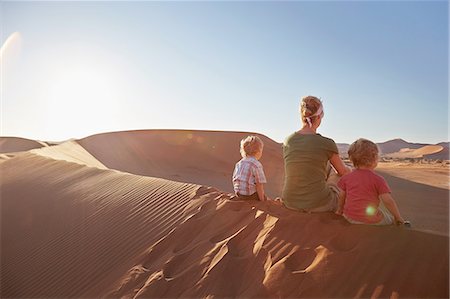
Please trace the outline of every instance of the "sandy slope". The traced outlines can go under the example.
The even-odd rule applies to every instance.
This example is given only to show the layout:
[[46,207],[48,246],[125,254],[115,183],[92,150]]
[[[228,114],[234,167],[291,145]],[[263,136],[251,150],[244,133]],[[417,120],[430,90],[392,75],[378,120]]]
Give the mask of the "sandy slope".
[[[236,151],[238,140],[246,133],[166,131],[135,131],[92,136],[79,142],[89,153],[80,148],[77,142],[43,151],[35,151],[18,154],[0,164],[1,216],[1,297],[23,298],[28,297],[54,298],[107,297],[217,297],[341,297],[447,298],[449,285],[448,190],[416,183],[384,174],[405,217],[413,221],[414,229],[349,225],[340,217],[330,213],[308,214],[293,212],[273,203],[240,202],[200,181],[205,179],[218,185],[228,185],[234,161],[229,163],[230,153]],[[272,172],[269,177],[278,180],[280,151],[277,144],[266,139],[265,167]],[[178,182],[103,169],[102,165],[166,175],[176,173],[178,180],[199,181],[201,185]],[[270,186],[274,193],[280,186],[276,183]]]
[[71,140],[72,141],[67,141],[58,145],[42,148],[32,150],[29,152],[42,156],[51,158],[57,160],[62,160],[67,161],[98,168],[103,169],[108,169],[106,167],[75,141]]
[[251,202],[237,202],[221,199],[217,200],[205,200],[200,209],[162,240],[151,247],[138,263],[123,276],[108,294],[108,297],[161,298],[203,298],[207,297],[228,298],[242,297],[247,298],[302,298],[323,297],[353,298],[424,297],[436,298],[448,296],[448,238],[407,230],[397,227],[376,227],[349,225],[342,218],[332,214],[305,214],[293,212],[269,203]]
[[[160,177],[173,180],[211,186],[227,192],[232,192],[231,177],[235,161],[239,160],[239,141],[249,133],[233,132],[195,131],[167,130],[144,130],[140,131],[116,132],[96,135],[77,141],[88,151],[105,165],[111,168],[138,174]],[[449,191],[432,188],[411,182],[397,179],[383,172],[398,201],[402,202],[400,209],[411,207],[419,207],[412,213],[405,213],[409,220],[413,221],[416,228],[448,235],[448,216],[443,215],[449,212]],[[270,196],[275,197],[281,194],[284,173],[281,145],[261,135],[265,144],[262,161],[268,180],[267,190]],[[439,176],[438,182],[448,181],[448,174]],[[431,176],[424,175],[429,182]],[[428,217],[437,213],[436,217]]]
[[137,176],[85,166],[79,164],[53,160],[32,154],[24,154],[0,163],[1,178],[1,262],[1,297],[25,298],[30,297],[60,298],[65,297],[96,297],[116,279],[118,274],[132,266],[137,256],[144,250],[171,231],[183,218],[183,211],[193,198],[197,196],[200,187],[196,185],[167,181],[162,179]]
[[443,146],[437,145],[427,145],[416,149],[406,148],[403,149],[398,152],[388,154],[384,155],[384,156],[392,158],[421,158],[428,155],[432,155],[440,152],[444,149]]
[[16,152],[27,151],[31,149],[40,148],[47,145],[43,142],[28,139],[16,137],[0,137],[0,153],[9,153]]
[[2,199],[2,240],[1,297],[63,297],[134,296],[139,298],[158,297],[317,297],[368,297],[372,295],[410,297],[448,297],[448,237],[423,233],[396,227],[379,228],[347,224],[342,218],[332,214],[311,215],[293,212],[271,203],[233,201],[225,194],[211,188],[104,170],[64,161],[57,161],[30,153],[17,156],[0,164]]
[[[251,133],[231,132],[168,130],[143,130],[137,131],[116,132],[94,135],[77,141],[81,145],[102,163],[109,168],[124,171],[135,174],[150,176],[155,176],[172,180],[212,186],[228,192],[232,192],[231,177],[235,164],[241,157],[239,151],[240,140]],[[271,178],[266,187],[267,193],[271,196],[279,196],[283,181],[284,168],[281,153],[281,145],[266,137],[258,134],[265,144],[263,156],[261,160],[267,177]]]
[[422,163],[424,164],[405,162],[379,162],[376,170],[388,174],[414,182],[445,189],[450,189],[450,165],[442,163]]

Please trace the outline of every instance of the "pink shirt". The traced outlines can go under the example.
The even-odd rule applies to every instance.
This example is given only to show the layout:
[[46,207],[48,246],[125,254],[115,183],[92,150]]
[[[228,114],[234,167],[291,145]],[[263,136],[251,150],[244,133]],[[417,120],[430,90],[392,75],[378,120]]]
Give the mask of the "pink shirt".
[[247,157],[242,159],[237,163],[236,163],[232,178],[234,190],[236,194],[238,193],[242,195],[253,195],[256,191],[256,183],[267,183],[262,164],[254,157]]
[[390,193],[391,191],[384,178],[377,174],[373,171],[368,169],[357,169],[352,172],[342,177],[338,183],[338,187],[347,193],[343,213],[346,217],[356,221],[367,223],[376,223],[382,221],[382,215],[378,208],[380,202],[379,197],[381,194]]

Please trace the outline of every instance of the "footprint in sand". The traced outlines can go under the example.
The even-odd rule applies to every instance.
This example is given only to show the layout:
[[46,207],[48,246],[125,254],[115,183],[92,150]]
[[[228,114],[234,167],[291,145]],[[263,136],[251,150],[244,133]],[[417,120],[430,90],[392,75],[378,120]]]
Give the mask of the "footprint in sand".
[[316,251],[312,248],[302,248],[295,251],[290,255],[286,257],[284,261],[286,269],[294,273],[303,271],[309,267],[313,262],[315,259],[317,255]]
[[332,237],[327,245],[331,250],[339,251],[343,252],[350,251],[357,247],[359,238],[355,237],[355,234],[343,233],[342,234],[338,234]]

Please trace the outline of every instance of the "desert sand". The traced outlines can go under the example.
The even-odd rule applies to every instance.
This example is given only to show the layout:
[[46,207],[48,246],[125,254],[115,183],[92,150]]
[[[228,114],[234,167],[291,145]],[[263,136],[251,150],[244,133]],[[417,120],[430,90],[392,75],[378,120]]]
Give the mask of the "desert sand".
[[44,142],[37,141],[24,138],[14,137],[0,137],[0,161],[8,158],[15,152],[27,151],[32,149],[39,148],[43,147],[48,145]]
[[[238,201],[232,196],[231,175],[234,165],[239,159],[239,140],[250,133],[240,132],[150,130],[100,134],[54,146],[25,148],[19,144],[0,160],[1,221],[1,298],[97,298],[101,297],[172,298],[238,297],[321,298],[449,298],[449,189],[418,182],[379,171],[390,184],[402,214],[413,223],[412,228],[350,225],[343,218],[332,213],[308,214],[288,210],[272,202]],[[271,197],[280,195],[284,175],[280,144],[260,134],[265,144],[262,161],[269,181],[267,189]]]
[[450,189],[450,164],[445,162],[427,162],[417,163],[405,161],[393,161],[389,162],[380,162],[377,167],[377,171],[401,178],[411,181],[427,185],[445,189]]

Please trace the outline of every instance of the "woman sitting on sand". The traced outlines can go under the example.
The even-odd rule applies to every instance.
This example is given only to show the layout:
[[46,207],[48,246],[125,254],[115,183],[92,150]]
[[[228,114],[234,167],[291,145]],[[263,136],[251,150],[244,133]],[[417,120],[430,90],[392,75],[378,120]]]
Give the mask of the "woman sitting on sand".
[[282,195],[282,199],[283,203],[287,208],[305,212],[319,212],[336,211],[339,197],[339,190],[336,184],[339,178],[331,168],[330,163],[334,168],[339,176],[351,172],[351,168],[346,166],[340,158],[336,143],[332,139],[324,137],[316,132],[322,121],[324,114],[322,103],[317,97],[311,96],[307,96],[301,99],[300,111],[303,127],[298,131],[287,137],[283,146],[283,153],[285,169],[285,180]]

